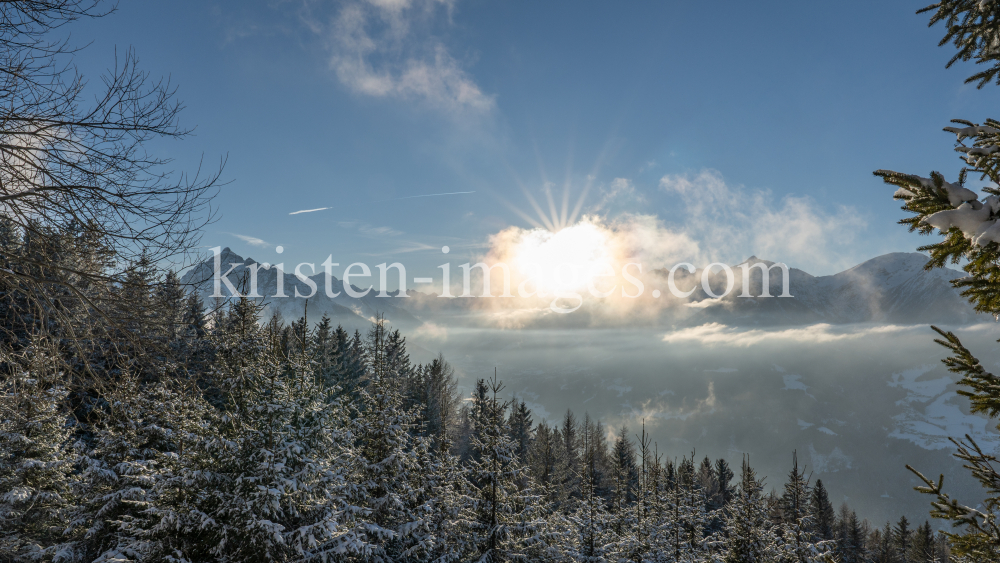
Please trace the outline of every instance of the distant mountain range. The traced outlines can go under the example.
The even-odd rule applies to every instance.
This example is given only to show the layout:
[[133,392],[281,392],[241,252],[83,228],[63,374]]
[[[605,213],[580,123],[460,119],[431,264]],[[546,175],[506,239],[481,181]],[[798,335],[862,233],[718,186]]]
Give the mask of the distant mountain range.
[[[280,313],[286,322],[298,319],[307,313],[310,322],[318,322],[324,314],[329,316],[334,325],[340,324],[349,329],[363,329],[368,327],[376,314],[381,314],[396,328],[407,329],[419,326],[422,322],[405,309],[397,306],[397,299],[376,296],[376,290],[371,291],[364,298],[353,298],[344,292],[343,282],[335,277],[331,279],[331,291],[340,295],[331,299],[325,294],[324,273],[316,274],[310,278],[317,286],[316,294],[307,300],[296,296],[296,289],[301,295],[309,294],[312,290],[307,284],[292,273],[282,272],[284,294],[290,296],[285,298],[272,298],[277,292],[278,269],[272,268],[268,269],[258,268],[257,293],[267,297],[263,300],[267,305],[263,313],[266,318],[275,312]],[[215,257],[211,256],[186,272],[180,281],[202,296],[208,306],[213,302],[214,285],[213,274]],[[251,258],[245,259],[225,247],[220,254],[221,272],[226,273],[232,264],[238,264],[227,276],[239,292],[245,291],[237,285],[243,275],[249,275],[248,266],[258,262]],[[220,293],[229,297],[230,292],[223,283]],[[359,293],[364,290],[352,284],[352,288]],[[391,290],[388,295],[394,296],[399,293]]]
[[[702,271],[688,273],[680,268],[675,274],[676,286],[696,289],[682,307],[664,307],[657,324],[686,325],[717,322],[732,326],[868,323],[914,324],[935,323],[958,325],[991,320],[989,316],[977,314],[950,282],[963,276],[962,272],[947,268],[923,269],[929,257],[918,253],[891,253],[871,259],[845,271],[829,276],[814,276],[795,268],[789,268],[789,289],[793,297],[737,297],[741,289],[741,270],[735,265],[736,289],[722,299],[712,299],[700,286]],[[395,327],[407,330],[444,315],[454,319],[457,312],[475,315],[477,299],[456,299],[433,307],[440,299],[431,294],[409,291],[412,301],[378,296],[375,289],[360,299],[346,295],[342,280],[331,276],[331,288],[338,296],[330,299],[324,292],[324,272],[309,277],[319,290],[308,301],[309,321],[318,321],[325,313],[337,324],[350,328],[366,328],[377,313],[382,314]],[[286,321],[299,318],[307,311],[305,298],[294,297],[296,289],[304,295],[312,291],[306,282],[287,272],[281,272],[286,298],[267,298],[266,316],[278,311]],[[212,303],[214,255],[187,271],[181,280],[204,298],[207,304]],[[237,264],[228,277],[235,285],[255,260],[237,255],[227,247],[220,255],[223,273],[233,264]],[[277,289],[278,270],[258,269],[258,294],[273,296]],[[645,281],[666,293],[667,269],[652,271]],[[750,295],[762,295],[761,272],[756,268],[750,271]],[[770,295],[781,294],[781,271],[774,267],[770,272]],[[580,326],[586,311],[581,314],[559,315],[560,326]],[[708,275],[714,293],[721,293],[726,284],[722,271]],[[772,262],[752,257],[745,263],[772,266]],[[221,293],[230,295],[224,284]],[[399,293],[391,290],[388,295],[395,297]],[[355,291],[364,291],[352,285]]]
[[[842,272],[826,276],[814,276],[795,268],[789,268],[789,289],[793,297],[779,298],[738,298],[742,270],[735,268],[737,289],[722,299],[713,300],[699,287],[688,305],[701,311],[692,320],[711,320],[731,325],[766,324],[858,323],[862,322],[904,324],[940,323],[957,325],[993,319],[987,315],[978,314],[951,284],[952,280],[963,277],[965,273],[948,268],[923,269],[930,258],[920,253],[890,253],[869,260]],[[781,271],[774,267],[769,274],[770,295],[778,296],[781,292]],[[675,274],[678,286],[690,287],[701,278],[701,271],[687,275],[686,285],[683,269]],[[762,286],[759,268],[751,269],[750,295],[762,295]],[[725,285],[724,273],[716,272],[710,279],[714,293],[721,293]],[[761,262],[770,267],[774,263],[752,257],[745,262],[752,265]],[[668,273],[658,269],[659,276],[665,277]]]

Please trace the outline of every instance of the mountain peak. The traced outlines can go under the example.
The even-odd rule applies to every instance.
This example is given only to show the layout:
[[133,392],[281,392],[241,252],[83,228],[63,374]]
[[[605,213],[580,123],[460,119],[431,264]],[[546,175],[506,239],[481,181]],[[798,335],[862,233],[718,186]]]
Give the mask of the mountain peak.
[[737,264],[738,267],[740,264],[744,264],[753,265],[759,263],[761,263],[768,267],[769,267],[777,263],[772,261],[758,258],[755,254],[745,260]]

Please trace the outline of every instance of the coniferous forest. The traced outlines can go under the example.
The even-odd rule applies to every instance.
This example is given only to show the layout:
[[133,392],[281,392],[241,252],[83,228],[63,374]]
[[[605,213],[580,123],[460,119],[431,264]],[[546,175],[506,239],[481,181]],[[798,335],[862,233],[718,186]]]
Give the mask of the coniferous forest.
[[[184,137],[171,84],[152,79],[127,52],[91,92],[71,61],[78,47],[53,36],[80,19],[106,16],[111,9],[98,1],[0,2],[0,107],[0,544],[0,561],[362,561],[403,562],[500,561],[670,562],[674,561],[900,563],[999,560],[1000,530],[995,520],[1000,484],[994,457],[970,440],[956,439],[957,455],[984,485],[986,500],[975,509],[950,500],[941,481],[925,477],[921,491],[936,501],[927,521],[869,522],[810,476],[789,451],[787,475],[764,482],[749,458],[729,460],[661,450],[641,427],[610,428],[585,413],[567,411],[560,421],[540,420],[503,386],[502,373],[482,374],[469,394],[460,392],[455,371],[443,356],[423,365],[410,360],[404,335],[377,316],[366,333],[347,331],[324,318],[262,318],[264,303],[246,298],[206,303],[180,283],[176,268],[197,248],[199,229],[213,220],[212,196],[222,173],[174,175],[146,148],[153,139]],[[957,184],[879,170],[915,216],[907,225],[928,234],[941,229],[946,240],[928,247],[934,265],[964,258],[969,277],[957,283],[982,311],[1000,312],[1000,244],[968,235],[967,223],[945,221],[939,213],[975,211],[991,226],[999,205],[963,197],[964,169]],[[993,66],[970,79],[985,84],[997,79],[1000,7],[988,1],[950,0],[929,7],[959,49],[956,60],[973,58]],[[997,382],[952,333],[938,331],[974,410],[995,418],[1000,412]],[[975,146],[961,150],[971,171],[1000,182],[1000,122],[964,123],[958,139],[975,138]],[[952,533],[938,532],[930,516],[954,522]]]
[[[524,402],[508,400],[498,378],[479,379],[470,397],[459,396],[454,371],[443,357],[415,366],[407,354],[405,337],[378,320],[365,335],[335,327],[325,317],[311,327],[305,317],[288,325],[276,317],[260,324],[258,305],[246,298],[209,311],[196,295],[185,297],[171,274],[144,283],[154,291],[132,293],[131,307],[149,321],[132,327],[144,348],[129,355],[112,352],[132,338],[87,349],[90,357],[101,357],[100,388],[66,369],[73,359],[54,336],[26,328],[5,359],[3,458],[3,549],[11,560],[250,560],[495,561],[942,561],[948,558],[948,541],[927,523],[912,525],[905,519],[875,527],[844,505],[834,506],[821,480],[811,482],[790,454],[788,476],[776,487],[763,483],[746,458],[735,468],[724,459],[697,458],[695,452],[674,459],[659,451],[640,428],[608,429],[599,421],[569,412],[556,424],[535,420]],[[11,242],[7,249],[24,250],[23,242]],[[24,317],[24,311],[5,310],[5,314]]]

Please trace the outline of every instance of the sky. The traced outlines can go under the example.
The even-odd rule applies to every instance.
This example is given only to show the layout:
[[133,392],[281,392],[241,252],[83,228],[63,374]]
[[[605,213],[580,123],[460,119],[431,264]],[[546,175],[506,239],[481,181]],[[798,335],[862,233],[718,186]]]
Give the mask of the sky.
[[93,82],[120,51],[132,47],[152,76],[169,76],[185,106],[181,124],[197,128],[191,138],[153,143],[154,152],[174,158],[177,171],[192,171],[203,156],[208,167],[226,157],[225,184],[215,201],[220,218],[204,230],[204,247],[225,246],[263,262],[321,262],[330,254],[337,263],[403,261],[414,274],[431,273],[448,244],[452,261],[488,254],[499,232],[547,227],[549,192],[559,217],[566,193],[566,220],[590,214],[612,231],[651,225],[650,259],[685,258],[736,263],[753,254],[819,274],[830,274],[889,251],[911,251],[927,241],[894,224],[905,215],[872,170],[884,168],[925,175],[936,169],[953,181],[961,164],[953,150],[954,137],[940,131],[953,117],[981,121],[990,116],[997,91],[963,84],[969,65],[944,68],[953,49],[936,47],[944,29],[927,27],[927,17],[913,13],[926,2],[608,2],[425,0],[272,1],[268,2],[132,0],[109,17],[73,25],[73,41],[90,44],[77,61]]

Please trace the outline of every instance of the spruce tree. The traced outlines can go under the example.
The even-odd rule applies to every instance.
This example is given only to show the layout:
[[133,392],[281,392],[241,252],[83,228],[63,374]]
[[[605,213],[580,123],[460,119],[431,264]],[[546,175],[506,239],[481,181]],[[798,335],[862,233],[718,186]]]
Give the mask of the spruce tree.
[[563,451],[560,459],[563,463],[561,470],[563,478],[561,485],[563,489],[562,496],[569,498],[579,498],[579,483],[578,478],[580,474],[579,461],[580,428],[577,419],[571,410],[567,409],[560,427]]
[[[955,182],[948,182],[940,172],[931,172],[928,178],[881,169],[874,174],[898,188],[893,197],[902,201],[904,210],[913,215],[900,221],[911,230],[927,235],[939,230],[941,241],[920,247],[931,254],[926,268],[942,267],[949,262],[960,265],[968,275],[952,282],[979,312],[1000,315],[1000,229],[996,226],[1000,207],[1000,190],[984,186],[985,198],[963,186],[970,173],[995,186],[1000,182],[1000,122],[989,118],[981,124],[957,119],[945,131],[956,136],[956,148],[964,162]],[[957,554],[983,560],[1000,559],[1000,525],[996,523],[995,510],[1000,504],[996,483],[1000,482],[1000,474],[992,467],[993,457],[982,450],[970,436],[960,439],[952,438],[957,450],[954,454],[984,487],[987,497],[980,503],[986,510],[961,504],[944,491],[943,474],[936,482],[908,466],[925,484],[917,489],[934,497],[931,516],[948,520],[965,531],[949,534]],[[931,13],[930,24],[944,23],[946,32],[940,44],[952,43],[957,50],[947,66],[957,61],[974,61],[988,67],[966,79],[982,87],[997,79],[1000,68],[996,46],[1000,37],[1000,4],[990,1],[966,0],[943,0],[920,10]],[[960,393],[970,399],[972,411],[996,418],[1000,413],[1000,393],[995,376],[987,371],[954,333],[935,329],[941,337],[935,341],[948,348],[952,355],[943,361],[951,371],[962,374]]]
[[202,398],[197,390],[187,390],[162,382],[141,385],[133,376],[121,380],[104,397],[107,406],[91,424],[90,446],[82,448],[81,463],[83,469],[80,480],[76,521],[85,531],[82,552],[87,560],[144,560],[159,551],[153,531],[158,522],[155,516],[163,506],[157,485],[183,469],[181,458],[188,445],[212,439],[221,420],[219,413]]
[[[595,442],[593,433],[586,424],[583,436],[581,467],[582,472],[579,479],[581,486],[581,497],[575,508],[570,520],[575,529],[575,548],[570,555],[574,560],[589,562],[606,561],[610,554],[609,546],[614,542],[611,532],[611,516],[598,492],[601,477],[600,466],[603,444]],[[545,429],[546,441],[550,434],[545,427],[540,425],[540,429]]]
[[635,448],[630,438],[627,426],[623,425],[614,444],[612,453],[613,473],[613,494],[610,506],[615,518],[614,528],[619,537],[631,533],[632,515],[628,508],[634,499],[635,465]]
[[935,542],[934,533],[931,528],[929,522],[925,520],[925,523],[919,526],[915,531],[913,538],[913,543],[910,549],[910,560],[916,563],[933,563],[935,556]]
[[288,558],[319,559],[338,553],[358,553],[372,550],[361,517],[366,510],[350,504],[350,460],[354,458],[344,408],[339,401],[329,401],[313,377],[314,365],[292,347],[288,363],[272,353],[263,328],[258,323],[259,307],[244,297],[233,304],[214,336],[217,355],[215,378],[222,384],[224,413],[215,433],[207,437],[188,435],[180,456],[180,468],[156,483],[157,503],[145,513],[153,523],[146,532],[154,548],[151,559],[174,558],[192,560],[215,558],[244,561],[270,561]]
[[707,455],[702,461],[698,470],[698,482],[705,496],[708,510],[719,510],[725,503],[722,488],[719,481],[714,467],[710,459]]
[[740,482],[733,500],[725,509],[725,518],[728,535],[725,541],[724,562],[729,563],[757,563],[775,560],[777,551],[766,504],[762,493],[764,487],[763,482],[757,479],[756,474],[745,457],[742,466]]
[[722,458],[716,459],[715,470],[715,476],[716,480],[719,484],[722,503],[723,507],[731,501],[735,492],[736,485],[731,482],[735,476],[727,461]]
[[336,342],[329,316],[324,314],[313,332],[310,345],[316,366],[316,378],[323,386],[330,387],[336,385]]
[[[810,508],[810,489],[803,470],[799,470],[796,452],[793,452],[793,466],[785,485],[779,504],[782,521],[779,528],[780,546],[785,558],[802,563],[816,561],[829,561],[832,557],[833,542],[818,541],[814,539],[816,527]],[[863,537],[858,537],[861,532],[855,516],[850,531],[853,545],[863,545]],[[859,552],[855,549],[849,557],[844,557],[843,561],[861,561]]]
[[366,376],[365,345],[359,330],[355,330],[354,334],[345,347],[343,356],[342,371],[338,384],[347,398],[353,401],[357,401],[360,389],[364,386]]
[[545,539],[536,534],[545,524],[539,517],[538,498],[531,489],[530,479],[526,479],[527,471],[515,454],[516,447],[509,437],[505,413],[509,405],[498,398],[503,386],[495,376],[478,387],[485,388],[485,398],[475,397],[479,402],[474,411],[476,430],[472,437],[471,444],[474,454],[469,463],[469,477],[474,490],[474,499],[466,519],[468,532],[478,548],[478,560],[494,562],[528,558],[531,553],[544,548]]
[[508,422],[511,432],[510,436],[516,446],[516,454],[521,461],[526,464],[528,461],[528,454],[532,438],[531,434],[532,426],[531,412],[528,408],[525,402],[522,400],[513,402]]
[[562,489],[560,485],[563,479],[559,473],[562,463],[560,463],[561,441],[558,430],[547,425],[544,420],[535,427],[535,439],[531,442],[529,450],[528,463],[532,476],[545,500],[546,504],[557,510],[564,499],[560,495]]
[[[583,436],[587,442],[590,453],[594,457],[595,489],[599,496],[605,499],[610,498],[611,488],[609,476],[611,472],[606,438],[607,434],[604,426],[601,422],[590,417],[589,413],[585,413],[584,422],[582,428]],[[589,455],[584,450],[583,455]]]
[[17,357],[7,354],[3,358],[6,374],[0,386],[0,552],[14,561],[52,560],[62,558],[73,561],[78,550],[77,534],[67,533],[72,529],[74,504],[78,501],[74,494],[78,477],[75,471],[75,454],[70,443],[71,433],[68,414],[63,408],[68,392],[58,368],[58,360],[51,352],[49,342],[35,336],[30,347]]
[[876,529],[870,535],[867,543],[870,547],[869,554],[869,560],[873,563],[894,563],[896,560],[896,555],[893,543],[893,533],[891,523],[887,522],[882,530]]
[[369,383],[359,391],[360,413],[352,422],[351,429],[356,441],[356,455],[352,461],[358,465],[351,477],[356,487],[351,496],[352,504],[365,509],[365,535],[369,543],[368,557],[377,561],[395,561],[414,551],[433,551],[436,546],[420,533],[428,525],[424,520],[431,514],[424,506],[426,490],[419,484],[434,466],[422,467],[421,463],[427,461],[430,444],[426,439],[411,434],[410,429],[416,419],[416,409],[406,409],[397,378],[389,361],[387,336],[379,319],[369,335],[367,354],[369,363]]
[[694,452],[691,459],[684,457],[678,465],[683,469],[671,476],[669,469],[672,465],[668,464],[665,469],[660,469],[660,463],[654,463],[655,470],[654,475],[656,495],[653,499],[653,513],[657,516],[651,524],[653,530],[650,551],[652,557],[667,561],[701,561],[722,547],[715,535],[712,523],[725,519],[725,515],[707,509],[708,501],[694,468]]
[[900,563],[909,563],[911,560],[911,550],[913,542],[913,533],[909,526],[909,523],[904,514],[899,520],[893,530],[894,545],[897,559]]
[[397,330],[386,330],[386,358],[387,370],[390,375],[397,383],[405,400],[406,407],[411,408],[423,403],[425,389],[421,389],[419,374],[412,362],[406,349],[406,338]]
[[440,355],[418,371],[420,375],[419,384],[422,388],[421,419],[425,435],[431,438],[435,451],[448,452],[454,442],[458,419],[460,398],[458,392],[458,386],[454,368]]
[[813,528],[816,539],[821,540],[833,540],[835,521],[835,514],[827,492],[821,480],[817,479],[816,485],[813,488],[810,497],[810,504],[809,508],[813,521]]
[[965,83],[978,82],[977,88],[981,88],[995,79],[1000,85],[1000,54],[997,49],[1000,39],[1000,21],[997,16],[998,10],[996,4],[988,0],[944,0],[919,10],[917,13],[933,12],[929,23],[930,27],[939,22],[944,22],[947,32],[938,45],[942,46],[950,42],[956,47],[957,51],[947,64],[948,68],[958,61],[974,61],[978,64],[985,64],[989,67],[965,79]]

